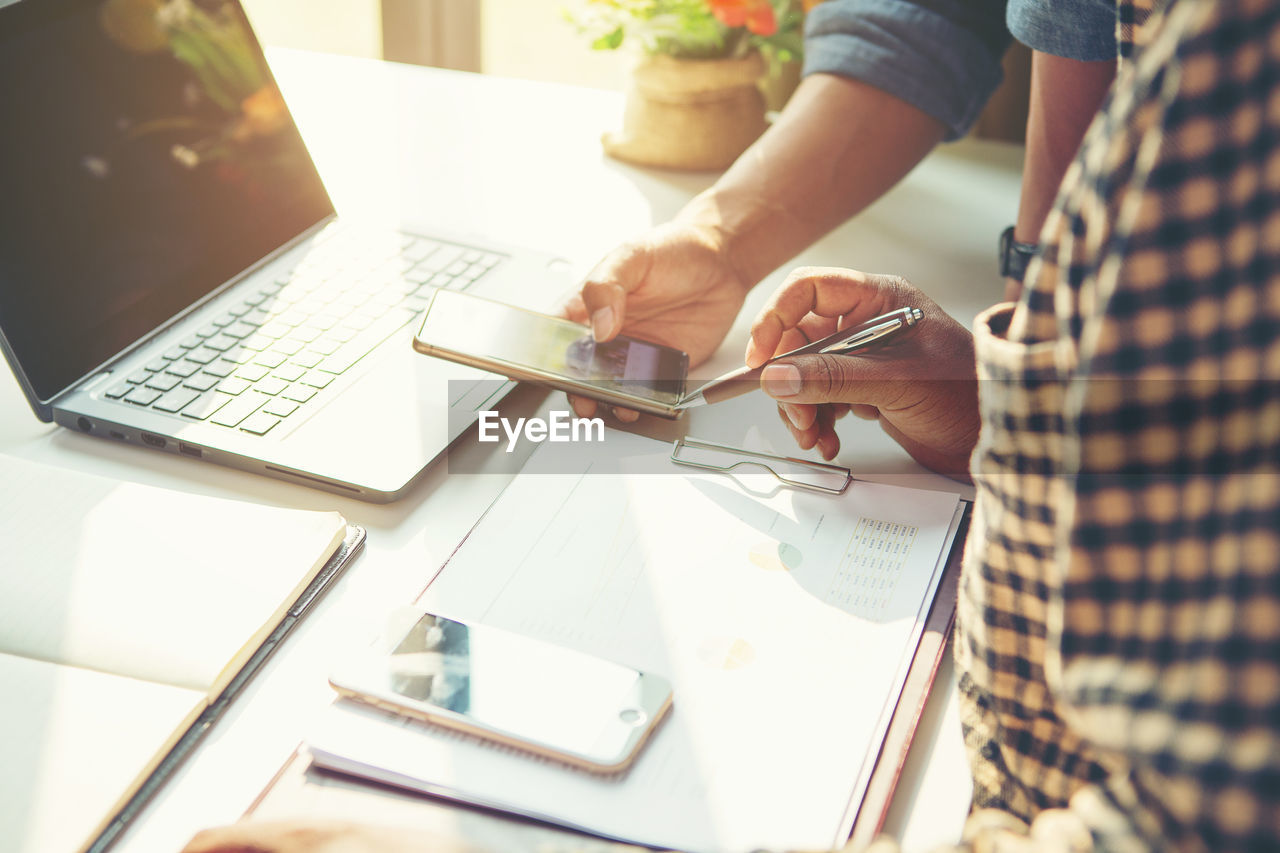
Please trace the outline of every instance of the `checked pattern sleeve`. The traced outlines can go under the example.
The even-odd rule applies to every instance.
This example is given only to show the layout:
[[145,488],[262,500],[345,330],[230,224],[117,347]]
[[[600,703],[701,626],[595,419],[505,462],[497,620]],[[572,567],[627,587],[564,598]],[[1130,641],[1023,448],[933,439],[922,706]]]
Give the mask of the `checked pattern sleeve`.
[[975,757],[977,805],[997,808],[1031,830],[1020,838],[1006,826],[973,826],[972,843],[997,849],[1217,850],[1280,850],[1280,8],[1272,3],[1177,0],[1147,22],[1151,35],[1121,74],[1107,108],[1090,130],[1042,234],[1043,253],[1018,306],[999,306],[980,318],[977,329],[984,431],[973,463],[979,498],[961,596],[957,639],[967,740]]

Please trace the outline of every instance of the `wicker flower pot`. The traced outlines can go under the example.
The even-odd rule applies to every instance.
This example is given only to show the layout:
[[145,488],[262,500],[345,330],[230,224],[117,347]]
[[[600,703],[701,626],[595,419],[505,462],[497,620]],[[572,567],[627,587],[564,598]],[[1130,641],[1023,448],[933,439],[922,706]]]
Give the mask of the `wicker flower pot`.
[[633,70],[624,111],[622,131],[605,134],[602,140],[606,153],[618,159],[642,165],[689,170],[717,170],[727,168],[766,128],[764,100],[757,84],[765,71],[764,60],[756,53],[737,59],[701,60],[676,59],[665,55],[644,56]]

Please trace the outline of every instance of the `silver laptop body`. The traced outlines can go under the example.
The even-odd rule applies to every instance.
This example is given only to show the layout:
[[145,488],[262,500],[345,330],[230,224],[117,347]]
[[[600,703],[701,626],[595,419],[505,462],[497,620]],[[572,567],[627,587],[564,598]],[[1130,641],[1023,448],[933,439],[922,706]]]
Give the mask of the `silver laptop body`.
[[[465,289],[495,298],[529,302],[530,287],[552,289],[553,257],[522,248],[472,244],[443,235],[361,230],[338,221],[238,3],[107,4],[82,0],[28,0],[0,7],[0,75],[29,82],[0,92],[0,110],[8,125],[0,144],[0,279],[0,346],[38,416],[78,432],[264,474],[375,502],[399,498],[472,420],[447,414],[491,407],[512,385],[479,381],[490,376],[416,354],[409,345],[418,315],[433,287]],[[157,17],[115,21],[106,8]]]

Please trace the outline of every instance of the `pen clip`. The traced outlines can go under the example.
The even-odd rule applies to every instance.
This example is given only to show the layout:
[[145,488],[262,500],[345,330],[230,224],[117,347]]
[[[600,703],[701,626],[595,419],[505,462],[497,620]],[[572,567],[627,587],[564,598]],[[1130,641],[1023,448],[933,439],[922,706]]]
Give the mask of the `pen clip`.
[[685,436],[674,442],[671,459],[676,464],[728,474],[741,467],[754,467],[763,469],[783,485],[836,495],[843,493],[853,478],[850,470],[841,466],[753,451]]
[[828,338],[818,342],[824,345],[817,352],[824,354],[847,354],[870,344],[902,328],[914,326],[923,316],[923,312],[917,308],[905,308],[868,321],[874,325],[862,325],[855,330],[831,343],[827,344]]

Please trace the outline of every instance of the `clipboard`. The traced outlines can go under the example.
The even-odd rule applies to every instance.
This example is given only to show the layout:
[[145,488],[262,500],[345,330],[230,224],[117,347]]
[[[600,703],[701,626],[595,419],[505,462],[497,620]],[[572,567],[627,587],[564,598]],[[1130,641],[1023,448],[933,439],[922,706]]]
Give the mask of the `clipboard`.
[[[360,780],[313,766],[301,743],[244,813],[243,819],[295,819],[302,815],[407,826],[493,849],[537,850],[542,845],[572,848],[596,838],[559,826],[503,812],[420,795],[368,780]],[[897,701],[890,711],[890,721],[848,839],[853,850],[865,846],[882,831],[947,647],[954,620],[962,556],[973,504],[964,500],[962,517],[932,605]]]
[[935,597],[905,679],[850,834],[848,845],[853,849],[861,849],[870,844],[883,829],[900,779],[930,696],[954,626],[962,562],[972,511],[972,501],[963,501],[963,512],[951,551],[947,558]]

